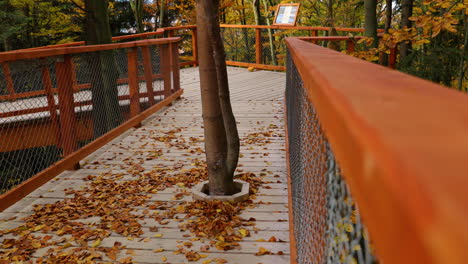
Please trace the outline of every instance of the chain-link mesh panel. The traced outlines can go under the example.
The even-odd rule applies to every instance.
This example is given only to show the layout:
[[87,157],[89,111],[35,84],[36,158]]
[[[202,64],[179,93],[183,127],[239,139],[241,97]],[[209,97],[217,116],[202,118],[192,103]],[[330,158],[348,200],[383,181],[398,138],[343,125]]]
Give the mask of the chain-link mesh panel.
[[[163,78],[161,70],[161,55],[160,46],[143,47],[83,53],[46,58],[7,62],[1,67],[0,82],[1,86],[0,105],[0,193],[5,192],[83,146],[113,129],[132,117],[163,99]],[[129,78],[129,58],[132,58],[136,83],[130,86]],[[165,56],[173,56],[168,52]]]
[[194,61],[193,54],[193,45],[192,30],[190,29],[182,29],[180,30],[175,30],[175,34],[174,35],[181,38],[180,42],[179,43],[179,56],[180,62],[183,62]]
[[256,43],[255,34],[255,29],[251,28],[221,28],[221,34],[223,41],[225,49],[226,55],[226,60],[231,61],[251,63],[256,63],[255,47]]
[[290,171],[292,184],[292,198],[294,222],[294,234],[296,241],[298,263],[315,263],[320,264],[331,263],[363,263],[368,264],[376,262],[372,254],[356,205],[342,176],[326,137],[321,128],[318,116],[311,101],[303,87],[303,82],[290,56],[287,57],[287,81],[286,96],[288,124],[289,156]]

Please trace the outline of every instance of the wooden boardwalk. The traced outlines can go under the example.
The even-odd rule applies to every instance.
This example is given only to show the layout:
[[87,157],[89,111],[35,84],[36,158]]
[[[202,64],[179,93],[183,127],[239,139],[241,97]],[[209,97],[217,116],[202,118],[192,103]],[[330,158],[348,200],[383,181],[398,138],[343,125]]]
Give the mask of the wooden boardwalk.
[[[203,175],[203,134],[198,73],[197,67],[181,70],[181,86],[185,91],[182,99],[154,115],[144,122],[142,127],[129,131],[84,160],[80,170],[65,172],[0,214],[0,240],[3,244],[0,255],[12,249],[13,242],[31,250],[33,259],[42,257],[52,259],[57,263],[70,263],[73,257],[83,259],[87,257],[99,263],[109,261],[124,263],[188,263],[190,258],[199,259],[191,263],[289,263],[289,226],[283,114],[283,97],[285,82],[285,74],[265,71],[250,72],[245,69],[228,68],[233,106],[242,142],[238,173],[253,173],[263,181],[256,195],[252,196],[254,204],[246,207],[240,215],[248,225],[239,227],[249,231],[250,235],[243,238],[233,249],[225,251],[215,246],[212,239],[197,238],[188,231],[181,231],[182,225],[196,221],[179,206],[192,200],[187,189]],[[5,232],[16,227],[17,233]],[[206,245],[211,245],[208,251]]]

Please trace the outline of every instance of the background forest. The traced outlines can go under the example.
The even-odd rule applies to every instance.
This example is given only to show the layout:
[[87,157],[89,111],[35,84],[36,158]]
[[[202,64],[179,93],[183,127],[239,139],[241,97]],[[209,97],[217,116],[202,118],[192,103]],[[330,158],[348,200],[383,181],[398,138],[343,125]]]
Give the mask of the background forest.
[[[377,61],[379,53],[388,53],[390,48],[399,45],[398,69],[414,75],[465,91],[468,89],[467,80],[468,32],[467,13],[468,0],[379,0],[375,2],[360,0],[295,0],[301,4],[298,26],[369,27],[366,23],[366,14],[375,18],[377,28],[384,29],[386,33],[382,36],[379,46],[370,39],[360,40],[370,47],[353,55],[372,61]],[[85,9],[83,0],[0,0],[0,20],[2,24],[0,31],[0,51],[4,51],[64,43],[80,40],[84,40]],[[127,1],[109,0],[111,34],[116,36],[146,31],[153,31],[161,27],[195,24],[195,0],[133,0]],[[223,0],[221,4],[220,16],[222,24],[263,25],[272,24],[277,4],[292,1],[266,0]],[[272,58],[273,62],[282,58]],[[332,32],[324,34],[341,34]],[[283,41],[276,37],[275,41]]]

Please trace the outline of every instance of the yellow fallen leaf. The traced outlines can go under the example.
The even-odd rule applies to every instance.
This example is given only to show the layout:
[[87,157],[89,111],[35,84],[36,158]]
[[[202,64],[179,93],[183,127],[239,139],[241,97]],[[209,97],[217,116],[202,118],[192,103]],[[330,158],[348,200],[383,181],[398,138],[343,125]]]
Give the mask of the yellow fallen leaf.
[[162,248],[158,248],[160,249],[154,249],[153,252],[156,253],[162,252],[165,250]]
[[44,223],[43,225],[39,225],[33,228],[33,231],[38,231],[44,228],[45,227]]
[[101,239],[99,239],[95,241],[92,245],[93,248],[98,247],[101,243]]
[[242,229],[239,229],[239,233],[240,233],[242,237],[246,237],[250,235],[248,234],[250,234],[248,230],[244,229],[240,228]]
[[32,242],[31,245],[35,248],[39,248],[43,245],[38,241],[36,240]]
[[159,238],[163,236],[162,234],[156,234],[153,236]]
[[268,250],[262,247],[260,247],[258,252],[254,254],[257,256],[260,256],[270,254],[272,253]]
[[61,247],[63,248],[67,248],[72,246],[72,244],[70,243],[66,243]]
[[161,256],[161,260],[164,262],[168,261],[167,260],[167,258],[163,256],[162,258]]

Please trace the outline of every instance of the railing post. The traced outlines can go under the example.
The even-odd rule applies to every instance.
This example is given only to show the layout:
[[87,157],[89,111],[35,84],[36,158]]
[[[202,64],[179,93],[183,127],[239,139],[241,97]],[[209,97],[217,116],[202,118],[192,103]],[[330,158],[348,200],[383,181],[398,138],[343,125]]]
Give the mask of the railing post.
[[393,68],[391,69],[395,69],[397,54],[396,47],[390,49],[389,59],[389,63],[388,67]]
[[150,51],[148,46],[144,46],[142,47],[141,47],[143,58],[144,74],[145,78],[148,97],[148,99],[150,106],[155,104],[154,94],[152,72],[151,56]]
[[[141,112],[140,103],[140,98],[138,78],[137,53],[137,47],[133,48],[130,48],[127,50],[128,68],[129,92],[130,102],[130,116],[133,117],[137,116]],[[136,126],[138,127],[141,125],[139,124]]]
[[174,30],[169,30],[168,33],[168,37],[174,37]]
[[[8,62],[2,62],[2,67],[6,84],[7,90],[10,95],[14,96],[16,93],[14,89],[14,83],[11,74],[10,68]],[[11,99],[14,100],[16,99]]]
[[[59,103],[60,119],[61,142],[61,146],[63,149],[63,156],[66,157],[78,149],[76,130],[76,119],[74,109],[73,83],[72,76],[72,57],[69,55],[64,55],[58,59],[56,63],[57,83]],[[79,169],[79,162],[73,166],[73,169]]]
[[80,90],[78,86],[77,79],[76,70],[76,66],[74,62],[72,60],[71,65],[71,69],[73,88],[74,91],[77,92]]
[[160,46],[161,66],[161,71],[164,84],[164,89],[163,93],[165,99],[169,97],[171,94],[171,68],[170,53],[170,49],[169,44],[161,44]]
[[351,53],[354,52],[355,48],[355,44],[353,40],[351,39],[350,39],[346,41],[347,45],[347,52]]
[[[318,35],[318,31],[316,30],[311,30],[311,32],[310,32],[312,37],[317,37]],[[317,41],[313,40],[312,39],[311,43],[316,44],[317,44]]]
[[179,65],[179,61],[178,42],[174,42],[170,44],[170,48],[172,52],[171,61],[172,81],[173,85],[172,89],[174,90],[171,92],[177,92],[180,88],[180,78]]
[[256,28],[256,63],[258,64],[262,64],[262,49],[261,34],[261,30],[260,28]]
[[51,121],[51,125],[54,131],[56,140],[56,145],[63,148],[63,146],[61,146],[61,137],[60,133],[58,117],[57,112],[57,108],[54,95],[52,81],[51,82],[50,72],[46,64],[46,60],[42,60],[42,80],[46,94]]
[[194,66],[198,66],[198,56],[197,35],[197,29],[195,28],[193,28],[191,32],[192,34],[192,53],[194,62]]

